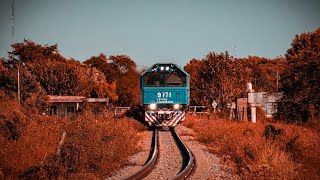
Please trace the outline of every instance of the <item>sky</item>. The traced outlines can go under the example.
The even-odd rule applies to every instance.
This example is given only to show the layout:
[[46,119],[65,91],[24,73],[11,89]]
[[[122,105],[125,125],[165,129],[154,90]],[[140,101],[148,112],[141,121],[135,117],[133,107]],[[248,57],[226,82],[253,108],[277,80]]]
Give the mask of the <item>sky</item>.
[[305,32],[311,32],[320,27],[320,0],[157,0],[27,0],[15,0],[15,14],[14,18],[15,30],[13,39],[11,33],[11,0],[0,0],[0,57],[8,57],[8,51],[12,50],[10,46],[12,42],[22,42],[25,38],[40,44],[58,44],[59,51],[65,58],[73,58],[82,62],[91,57],[102,53],[108,56],[124,54],[129,56],[140,66],[149,66],[155,63],[162,62],[176,63],[180,66],[184,66],[193,58],[203,58],[210,52],[220,53],[228,50],[230,55],[238,57],[258,56],[269,58],[273,58],[284,55],[290,46],[295,35]]

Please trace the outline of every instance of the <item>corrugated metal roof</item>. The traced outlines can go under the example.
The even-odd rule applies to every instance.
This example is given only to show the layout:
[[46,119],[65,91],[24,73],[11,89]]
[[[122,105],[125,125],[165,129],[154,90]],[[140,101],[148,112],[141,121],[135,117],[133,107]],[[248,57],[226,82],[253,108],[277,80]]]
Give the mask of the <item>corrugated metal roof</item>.
[[83,101],[92,102],[108,102],[109,99],[107,98],[88,98],[81,96],[62,96],[52,95],[48,95],[49,101],[50,102],[85,102]]
[[108,98],[87,98],[87,101],[90,102],[108,102]]
[[50,102],[81,102],[85,101],[86,98],[82,96],[62,96],[52,95],[48,95],[49,101]]

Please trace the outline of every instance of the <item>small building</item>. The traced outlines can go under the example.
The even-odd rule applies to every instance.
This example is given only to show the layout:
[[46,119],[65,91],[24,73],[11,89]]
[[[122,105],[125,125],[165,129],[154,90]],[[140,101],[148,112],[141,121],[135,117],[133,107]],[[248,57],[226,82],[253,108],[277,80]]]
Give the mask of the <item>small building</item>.
[[237,111],[236,109],[237,115],[237,117],[239,121],[248,121],[248,102],[247,98],[238,98],[236,101],[236,105]]
[[74,114],[79,111],[80,105],[84,103],[84,102],[95,103],[105,103],[106,105],[109,103],[109,99],[107,98],[88,98],[81,96],[62,96],[52,95],[48,95],[50,106],[50,115],[56,115],[60,117],[68,117]]
[[259,107],[264,110],[266,116],[268,117],[272,117],[277,111],[277,103],[282,96],[282,94],[281,93],[275,94],[277,93],[258,92],[249,92],[248,95],[248,103],[253,104],[258,104]]
[[[280,93],[255,92],[252,88],[252,84],[248,82],[246,92],[242,93],[242,98],[238,98],[235,103],[236,103],[236,107],[230,107],[230,118],[231,120],[234,116],[240,121],[250,121],[254,123],[256,122],[256,108],[259,107],[263,110],[267,118],[268,117],[272,117],[277,111],[277,105],[278,101],[282,98],[282,94]],[[236,114],[234,115],[233,114],[235,110]]]

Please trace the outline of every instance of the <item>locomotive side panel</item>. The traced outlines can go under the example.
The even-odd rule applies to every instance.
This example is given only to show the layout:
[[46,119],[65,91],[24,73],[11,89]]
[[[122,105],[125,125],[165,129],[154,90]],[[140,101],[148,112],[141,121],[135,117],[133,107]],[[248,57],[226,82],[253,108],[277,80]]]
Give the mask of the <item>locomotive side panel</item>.
[[173,88],[165,88],[149,89],[145,88],[145,89],[142,95],[143,95],[144,103],[142,104],[154,104],[152,103],[161,104],[189,104],[188,97],[187,89],[183,88],[179,89]]

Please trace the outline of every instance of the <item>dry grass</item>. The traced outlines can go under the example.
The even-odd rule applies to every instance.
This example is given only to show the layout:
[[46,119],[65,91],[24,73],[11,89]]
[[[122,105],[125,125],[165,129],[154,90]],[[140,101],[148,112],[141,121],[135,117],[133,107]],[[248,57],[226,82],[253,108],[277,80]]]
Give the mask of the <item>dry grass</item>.
[[[65,119],[28,113],[26,109],[21,107],[14,101],[1,100],[0,103],[0,145],[1,149],[0,154],[0,179],[13,179],[20,178],[24,179],[53,178],[79,178],[100,179],[109,175],[120,167],[126,164],[127,158],[140,149],[141,137],[139,131],[145,130],[141,124],[129,118],[114,119],[112,114],[104,113],[97,115],[89,114]],[[61,140],[63,132],[67,132],[60,149],[60,153],[57,154],[58,145]]]
[[[319,132],[315,129],[302,126],[277,123],[271,123],[263,122],[255,124],[242,122],[232,122],[222,119],[217,116],[196,116],[198,117],[189,116],[183,125],[194,129],[196,133],[196,138],[207,146],[210,151],[220,156],[224,162],[235,168],[237,174],[244,178],[273,179],[320,179],[320,139]],[[271,125],[275,128],[273,133],[266,132],[266,126]]]

